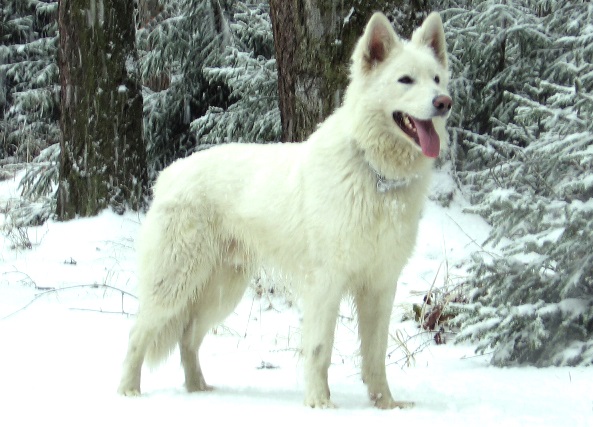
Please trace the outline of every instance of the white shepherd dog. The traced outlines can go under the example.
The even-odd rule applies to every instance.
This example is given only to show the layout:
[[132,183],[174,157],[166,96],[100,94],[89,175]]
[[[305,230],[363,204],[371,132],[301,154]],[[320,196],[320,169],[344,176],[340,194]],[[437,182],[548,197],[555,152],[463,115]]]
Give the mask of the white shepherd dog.
[[339,305],[344,295],[351,295],[356,307],[362,359],[362,378],[376,407],[392,408],[406,405],[393,399],[387,382],[385,363],[389,323],[398,278],[413,249],[434,160],[448,141],[445,124],[452,102],[447,90],[448,72],[443,26],[439,14],[431,13],[409,41],[401,41],[384,15],[375,13],[353,52],[350,81],[343,104],[305,142],[296,144],[230,144],[218,146],[176,162],[161,173],[154,188],[154,201],[139,236],[139,313],[131,334],[119,390],[123,395],[139,395],[143,361],[154,364],[163,360],[179,344],[187,391],[209,390],[199,363],[198,350],[207,332],[231,313],[240,300],[250,280],[261,265],[272,266],[287,276],[301,299],[305,394],[305,404],[312,407],[332,407],[327,379]]

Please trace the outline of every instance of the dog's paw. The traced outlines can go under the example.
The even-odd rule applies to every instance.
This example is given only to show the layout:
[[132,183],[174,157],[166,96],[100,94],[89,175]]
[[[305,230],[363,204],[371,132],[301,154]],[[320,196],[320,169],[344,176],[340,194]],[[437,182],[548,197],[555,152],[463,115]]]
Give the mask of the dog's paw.
[[370,396],[374,403],[374,406],[380,409],[397,409],[395,408],[403,409],[412,408],[415,404],[412,402],[396,401],[389,396],[383,396],[379,394],[375,396]]
[[124,388],[120,387],[118,390],[118,394],[128,397],[137,397],[141,395],[141,392],[139,388]]
[[337,408],[337,406],[330,400],[329,396],[327,397],[321,397],[317,396],[319,397],[309,397],[305,399],[305,405],[312,408],[329,409]]
[[140,374],[135,374],[135,370],[127,369],[124,373],[121,378],[118,388],[118,394],[125,396],[133,397],[141,395],[140,386]]
[[209,385],[204,382],[196,382],[198,383],[186,384],[186,387],[187,391],[191,393],[196,392],[202,392],[207,391],[205,392],[213,391],[214,389],[215,388]]

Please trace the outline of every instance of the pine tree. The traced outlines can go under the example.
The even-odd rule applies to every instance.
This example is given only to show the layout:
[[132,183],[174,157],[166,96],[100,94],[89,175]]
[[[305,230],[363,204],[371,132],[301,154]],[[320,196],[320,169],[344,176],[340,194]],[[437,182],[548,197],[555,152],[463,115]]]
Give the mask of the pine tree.
[[48,146],[59,141],[59,96],[58,72],[56,59],[57,51],[57,0],[5,0],[0,8],[0,158],[12,162],[30,161]]
[[475,205],[472,211],[483,215],[493,226],[489,241],[499,255],[476,254],[471,269],[471,303],[460,321],[463,326],[460,338],[479,341],[478,351],[493,350],[492,362],[499,365],[528,363],[540,366],[593,364],[593,257],[590,249],[593,242],[593,124],[590,118],[593,113],[593,34],[593,6],[588,2],[509,1],[504,3],[485,1],[460,4],[446,11],[448,31],[452,32],[453,89],[457,100],[457,112],[453,119],[453,141],[457,143],[457,173]]
[[223,142],[265,142],[278,141],[281,133],[277,91],[277,78],[272,31],[267,4],[257,4],[253,2],[236,2],[231,11],[232,15],[229,25],[231,35],[230,42],[225,48],[221,57],[221,61],[214,66],[204,68],[203,72],[210,84],[228,87],[230,91],[228,108],[209,107],[206,114],[192,122],[191,127],[197,135],[200,144],[211,144]]
[[15,226],[38,224],[48,218],[55,209],[55,185],[58,175],[59,137],[59,82],[57,62],[57,0],[6,0],[0,8],[0,159],[3,164],[26,162],[26,172],[21,182],[22,198],[11,205],[6,214],[11,217],[9,223]]
[[233,141],[267,142],[279,139],[279,116],[277,104],[276,72],[267,1],[179,0],[161,1],[158,13],[142,25],[137,34],[140,53],[140,63],[144,86],[144,124],[148,148],[150,177],[154,179],[156,173],[177,158],[186,156],[194,151],[214,144]]
[[152,19],[137,31],[137,40],[140,58],[139,63],[144,87],[144,130],[147,143],[149,175],[153,180],[157,173],[177,158],[186,156],[196,149],[198,142],[190,130],[191,122],[205,114],[210,106],[226,108],[230,91],[227,86],[217,83],[210,85],[210,79],[204,74],[204,68],[218,64],[223,48],[228,44],[230,33],[225,13],[229,6],[228,2],[213,0],[171,0],[161,2],[162,10]]

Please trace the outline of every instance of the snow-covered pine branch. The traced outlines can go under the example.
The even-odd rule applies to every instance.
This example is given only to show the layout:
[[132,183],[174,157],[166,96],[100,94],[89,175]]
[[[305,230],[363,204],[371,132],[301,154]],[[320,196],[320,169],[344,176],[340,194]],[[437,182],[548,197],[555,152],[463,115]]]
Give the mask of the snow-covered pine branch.
[[540,366],[593,364],[593,260],[590,249],[593,242],[593,122],[589,119],[593,114],[593,69],[592,26],[593,6],[588,2],[578,1],[541,3],[536,1],[485,2],[457,1],[445,13],[447,30],[452,34],[453,90],[458,93],[456,111],[452,118],[457,170],[474,205],[470,210],[484,216],[493,226],[489,240],[500,252],[500,257],[474,256],[470,284],[474,289],[471,303],[460,319],[463,329],[460,338],[479,341],[478,351],[493,351],[492,362],[501,365],[528,363]]

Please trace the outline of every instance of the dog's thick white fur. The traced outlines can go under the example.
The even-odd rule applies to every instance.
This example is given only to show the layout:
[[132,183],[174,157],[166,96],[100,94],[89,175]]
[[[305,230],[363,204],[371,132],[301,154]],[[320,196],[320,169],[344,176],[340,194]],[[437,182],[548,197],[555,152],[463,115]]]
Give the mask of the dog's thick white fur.
[[306,142],[297,144],[231,144],[218,146],[176,162],[162,172],[154,188],[154,201],[139,235],[139,313],[131,334],[119,390],[123,395],[139,395],[142,364],[160,362],[179,344],[187,391],[208,390],[196,353],[209,328],[226,318],[240,300],[251,277],[261,264],[275,267],[288,277],[301,299],[306,406],[331,407],[328,372],[340,300],[351,294],[357,311],[362,361],[362,378],[375,405],[383,409],[401,406],[391,395],[386,376],[385,360],[389,323],[398,277],[413,249],[433,161],[447,142],[445,122],[452,101],[447,92],[448,72],[443,26],[438,14],[432,13],[409,41],[400,40],[384,15],[375,13],[353,52],[350,83],[343,103]]

